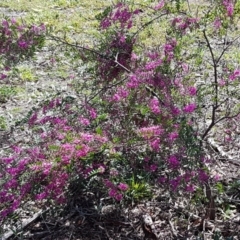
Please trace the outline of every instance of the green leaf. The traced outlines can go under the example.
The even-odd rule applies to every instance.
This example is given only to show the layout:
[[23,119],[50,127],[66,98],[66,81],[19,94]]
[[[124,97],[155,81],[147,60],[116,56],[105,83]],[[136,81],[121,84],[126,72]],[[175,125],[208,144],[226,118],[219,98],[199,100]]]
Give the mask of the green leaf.
[[100,135],[102,135],[102,130],[100,126],[99,125],[96,129],[96,133]]

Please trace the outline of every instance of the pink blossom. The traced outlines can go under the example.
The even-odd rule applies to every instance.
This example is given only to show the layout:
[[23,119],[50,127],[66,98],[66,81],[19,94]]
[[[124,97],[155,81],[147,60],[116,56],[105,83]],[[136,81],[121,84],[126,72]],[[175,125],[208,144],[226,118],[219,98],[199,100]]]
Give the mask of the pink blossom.
[[104,181],[105,186],[107,186],[109,188],[115,188],[115,186],[110,180],[106,179]]
[[118,90],[118,94],[119,94],[121,98],[126,98],[129,94],[128,90],[127,90],[123,88],[119,88]]
[[158,10],[164,7],[165,3],[164,0],[160,1],[154,8],[156,10]]
[[[65,156],[67,155],[63,156],[62,157],[62,162],[65,166],[66,165],[70,164],[71,158],[71,156]],[[49,169],[45,169],[44,172],[45,175],[48,175],[50,172],[50,167]]]
[[111,22],[109,18],[104,18],[106,19],[103,19],[100,25],[102,29],[106,29],[110,27],[111,26]]
[[8,76],[5,74],[1,73],[0,76],[0,80],[2,80],[6,78]]
[[159,126],[152,126],[150,127],[144,127],[139,129],[139,131],[143,138],[144,137],[146,139],[148,139],[155,136],[158,136],[163,133],[163,129]]
[[110,175],[115,176],[119,175],[119,173],[116,169],[112,168],[111,170],[110,168]]
[[114,188],[113,188],[109,190],[109,196],[114,198],[116,196],[117,192],[118,191]]
[[170,184],[172,188],[173,191],[176,191],[178,186],[179,186],[179,185],[181,181],[181,177],[177,177],[177,178],[170,180]]
[[189,68],[188,64],[184,63],[182,63],[182,68],[184,73],[188,73],[189,69]]
[[23,184],[20,191],[21,195],[22,196],[26,195],[31,189],[31,184],[30,183],[26,183],[24,184]]
[[232,0],[223,0],[223,4],[227,12],[227,14],[230,18],[233,14],[234,10],[234,4]]
[[10,27],[9,26],[9,24],[7,20],[3,19],[2,22],[2,26],[6,28]]
[[75,152],[76,156],[76,157],[81,158],[81,157],[85,157],[88,153],[90,150],[90,148],[88,146],[84,145],[81,146],[83,147],[79,150],[76,150],[76,154]]
[[15,18],[11,18],[11,22],[14,26],[17,22]]
[[114,94],[114,96],[112,98],[113,101],[118,102],[121,100],[121,96],[120,98],[119,94],[115,93],[117,94]]
[[48,194],[47,195],[47,191],[46,193],[45,191],[41,193],[36,195],[35,198],[35,199],[40,201],[46,198]]
[[160,59],[156,61],[149,62],[145,65],[145,69],[149,71],[156,69],[156,68],[162,64],[162,60]]
[[0,219],[1,220],[7,217],[10,212],[9,209],[4,209],[6,210],[2,210],[0,213],[1,216]]
[[158,179],[158,183],[163,184],[167,182],[167,178],[163,176],[160,176]]
[[13,203],[12,202],[11,210],[14,211],[20,206],[21,201],[19,199],[15,199]]
[[0,161],[1,163],[5,164],[9,164],[14,161],[14,157],[3,157],[5,158],[1,158]]
[[173,46],[170,44],[165,44],[164,49],[165,52],[168,53],[173,51]]
[[220,87],[222,87],[226,85],[226,83],[224,79],[220,79],[218,83]]
[[240,77],[240,70],[238,69],[234,71],[233,74],[230,75],[229,78],[232,82],[233,81],[237,78]]
[[10,180],[6,183],[4,184],[4,188],[8,190],[11,189],[17,188],[18,187],[18,183],[16,179],[12,179]]
[[155,172],[158,168],[159,167],[155,164],[151,164],[149,168],[150,172]]
[[172,107],[171,111],[173,115],[177,116],[178,115],[181,113],[180,109],[177,107]]
[[62,144],[61,148],[63,153],[67,153],[68,155],[73,153],[74,151],[74,146],[73,145],[69,143],[64,143],[66,144]]
[[158,58],[159,56],[160,55],[156,52],[148,52],[147,55],[151,60],[154,60]]
[[12,145],[12,148],[16,154],[20,154],[22,152],[22,148],[18,146],[14,145],[13,147]]
[[158,138],[156,139],[155,139],[150,142],[150,147],[151,145],[152,150],[156,152],[159,151],[160,145],[160,139]]
[[127,25],[127,29],[130,29],[132,26],[132,21],[130,20]]
[[123,183],[119,183],[118,188],[123,191],[129,190],[127,189],[129,188],[127,184]]
[[129,94],[128,90],[127,90],[122,87],[120,87],[117,91],[116,95],[115,93],[112,99],[117,102],[122,100],[123,99],[127,98]]
[[89,108],[89,113],[92,119],[96,119],[97,117],[97,113],[95,109],[91,108],[90,110]]
[[189,184],[191,185],[187,185],[185,188],[185,192],[186,191],[191,193],[195,191],[193,190],[195,190],[193,185]]
[[18,168],[10,167],[11,168],[6,168],[6,172],[9,173],[12,177],[16,176],[19,172],[19,169]]
[[179,135],[178,134],[177,132],[173,132],[169,134],[168,138],[170,141],[171,142],[172,142],[177,139]]
[[183,177],[185,181],[185,182],[189,182],[195,174],[193,173],[195,172],[186,172],[183,176]]
[[218,182],[219,180],[220,182],[220,178],[221,178],[219,174],[217,174],[213,177],[214,181]]
[[195,96],[197,91],[195,87],[191,86],[188,88],[188,91],[191,96]]
[[138,56],[134,53],[132,53],[131,56],[131,61],[136,61],[138,58]]
[[38,116],[37,112],[34,112],[34,113],[30,118],[28,122],[29,125],[32,126],[35,124],[38,117]]
[[92,134],[86,133],[81,133],[81,137],[83,141],[90,142],[94,140],[94,136]]
[[133,75],[130,75],[130,78],[128,82],[127,83],[127,87],[130,88],[137,88],[138,87],[140,82],[136,75],[135,74],[131,74]]
[[124,196],[120,193],[116,193],[118,194],[115,194],[114,198],[118,201],[121,201],[123,197]]
[[103,166],[99,166],[98,168],[98,172],[102,174],[105,172],[105,168],[107,167]]
[[29,46],[27,42],[22,40],[23,41],[18,41],[18,45],[19,47],[25,49],[29,47],[27,46]]
[[192,103],[187,105],[183,108],[183,111],[186,113],[192,113],[196,108],[196,104],[194,103]]
[[159,107],[159,100],[157,98],[153,98],[153,100],[152,98],[149,105],[152,112],[156,114],[160,114],[161,112],[160,108]]
[[82,125],[87,126],[91,123],[90,122],[87,118],[81,117],[80,116],[79,120]]
[[217,17],[214,21],[213,23],[215,30],[218,30],[221,26],[221,21],[219,17]]
[[204,170],[199,170],[198,173],[198,177],[200,182],[207,182],[209,178],[209,177]]
[[173,155],[169,157],[168,161],[170,168],[175,169],[176,169],[180,166],[180,162],[178,160],[176,156]]

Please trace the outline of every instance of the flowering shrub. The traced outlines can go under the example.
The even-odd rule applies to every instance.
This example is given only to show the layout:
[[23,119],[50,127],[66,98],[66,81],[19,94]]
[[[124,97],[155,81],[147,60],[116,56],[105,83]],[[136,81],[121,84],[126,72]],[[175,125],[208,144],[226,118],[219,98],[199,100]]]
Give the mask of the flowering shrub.
[[[188,12],[183,15],[184,5],[176,5],[171,2],[161,1],[151,8],[156,14],[160,14],[155,20],[167,22],[169,27],[167,39],[154,49],[141,49],[138,44],[138,31],[134,32],[136,18],[140,16],[144,10],[134,9],[122,2],[108,8],[98,16],[103,37],[99,44],[99,48],[95,50],[88,60],[94,62],[94,80],[92,84],[96,90],[90,98],[82,102],[68,101],[64,98],[52,100],[33,112],[28,121],[29,127],[36,138],[34,147],[24,147],[14,146],[12,155],[1,159],[1,182],[0,198],[1,210],[0,215],[2,220],[14,211],[22,201],[30,197],[37,200],[51,199],[58,203],[66,203],[68,188],[75,179],[87,180],[92,176],[98,175],[98,180],[107,194],[117,201],[121,201],[126,196],[138,199],[142,196],[149,196],[146,184],[136,180],[146,177],[150,184],[159,184],[171,191],[179,191],[194,192],[198,184],[206,183],[210,178],[207,169],[207,162],[204,154],[203,143],[207,135],[219,121],[239,117],[239,110],[236,106],[229,112],[230,102],[221,99],[226,88],[229,94],[239,78],[239,67],[221,59],[230,47],[228,45],[223,48],[219,57],[215,55],[209,39],[214,33],[220,38],[234,19],[234,5],[232,1],[219,1],[212,5],[212,15],[195,18]],[[210,58],[212,74],[204,84],[199,84],[194,74],[198,72],[201,65],[205,66]],[[16,49],[24,53],[33,47],[22,35],[15,43]],[[201,104],[210,97],[210,124],[198,128],[202,120],[209,112],[201,108]],[[200,33],[208,54],[199,60],[199,47],[202,43],[191,40]],[[27,32],[37,34],[44,30],[40,27],[34,30],[30,28]],[[143,29],[151,24],[152,20],[143,24]],[[226,108],[219,113],[220,106]],[[141,195],[141,189],[147,193]],[[219,68],[226,70],[219,73]],[[167,15],[167,19],[160,18]],[[223,17],[225,22],[221,24]]]
[[2,20],[0,27],[0,53],[1,61],[4,67],[1,71],[6,71],[1,73],[0,79],[4,79],[8,76],[4,72],[9,71],[12,65],[15,64],[21,60],[23,60],[33,56],[36,50],[43,48],[46,30],[44,23],[39,26],[28,26],[22,23],[13,18],[11,19],[7,19],[7,18]]

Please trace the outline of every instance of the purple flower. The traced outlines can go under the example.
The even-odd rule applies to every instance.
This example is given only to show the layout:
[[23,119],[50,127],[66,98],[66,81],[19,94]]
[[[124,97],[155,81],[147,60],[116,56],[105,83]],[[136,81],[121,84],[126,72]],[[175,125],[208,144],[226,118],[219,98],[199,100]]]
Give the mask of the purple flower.
[[162,176],[158,178],[158,183],[163,184],[167,182],[167,178],[163,176]]
[[227,12],[227,14],[230,18],[233,14],[234,10],[234,5],[232,0],[223,0],[223,4]]
[[2,162],[4,164],[10,164],[13,160],[14,162],[14,157],[6,157],[1,159],[0,158],[0,162]]
[[89,108],[89,113],[92,119],[96,119],[97,117],[97,113],[95,109],[91,108],[90,110]]
[[194,103],[192,103],[187,105],[183,108],[183,111],[186,113],[192,113],[196,108],[196,104]]
[[182,64],[182,68],[184,72],[184,73],[188,73],[189,69],[189,68],[188,64],[184,63]]
[[198,177],[200,182],[208,182],[206,181],[210,178],[209,177],[204,170],[199,170],[198,173]]
[[117,192],[117,190],[113,188],[109,190],[109,196],[114,198],[116,196]]
[[190,184],[191,185],[187,185],[185,188],[185,191],[193,193],[191,192],[194,192],[195,188],[194,190],[194,186]]
[[178,138],[178,136],[179,136],[177,132],[174,132],[170,133],[168,137],[170,141],[171,142],[172,142]]
[[3,21],[2,19],[2,26],[6,28],[10,27],[9,26],[9,25],[8,21],[4,19]]
[[195,87],[191,86],[188,88],[188,91],[191,96],[195,96],[197,91]]
[[37,112],[35,112],[30,118],[28,122],[29,125],[32,126],[35,124],[38,117]]
[[215,30],[218,30],[221,26],[221,22],[220,18],[217,17],[214,21],[213,23]]
[[106,29],[111,26],[111,21],[107,18],[103,19],[103,20],[100,25],[101,25],[102,30],[103,29]]
[[158,138],[156,139],[154,139],[154,140],[150,142],[150,145],[153,151],[157,151],[155,152],[159,151],[160,143],[160,139]]
[[171,110],[172,114],[176,116],[180,114],[181,112],[178,107],[173,107]]
[[2,80],[6,78],[8,76],[5,74],[1,73],[0,76],[0,80]]
[[19,47],[24,49],[28,48],[28,43],[25,41],[19,41],[18,44]]
[[155,10],[159,10],[159,9],[163,8],[165,3],[164,0],[160,1],[154,8]]
[[173,191],[177,191],[176,190],[179,185],[181,181],[181,177],[177,177],[177,178],[170,180],[170,184],[172,188]]
[[110,180],[106,179],[104,181],[105,186],[107,186],[109,188],[115,188],[114,184],[110,181]]
[[129,188],[127,184],[123,183],[120,183],[118,186],[119,189],[123,191],[129,190],[127,189]]
[[168,160],[169,164],[172,169],[177,169],[180,165],[180,164],[176,156],[170,156]]
[[152,112],[156,114],[160,114],[161,112],[160,108],[159,107],[159,100],[156,98],[152,98],[154,99],[151,99],[149,106]]
[[233,74],[230,75],[229,78],[232,82],[233,81],[238,77],[240,77],[240,70],[238,69],[234,71]]
[[151,164],[149,168],[150,172],[155,172],[157,170],[158,166],[155,164]]

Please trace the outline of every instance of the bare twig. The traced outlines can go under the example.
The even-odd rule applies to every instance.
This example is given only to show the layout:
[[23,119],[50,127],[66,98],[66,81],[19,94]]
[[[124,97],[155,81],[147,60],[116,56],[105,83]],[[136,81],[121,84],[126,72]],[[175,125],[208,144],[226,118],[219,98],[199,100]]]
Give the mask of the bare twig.
[[12,237],[15,233],[20,231],[27,227],[29,225],[33,222],[39,217],[43,214],[47,212],[50,209],[45,209],[47,210],[41,210],[33,215],[33,217],[28,219],[24,221],[23,222],[20,227],[16,228],[15,230],[11,230],[4,234],[0,237],[1,240],[6,240]]

